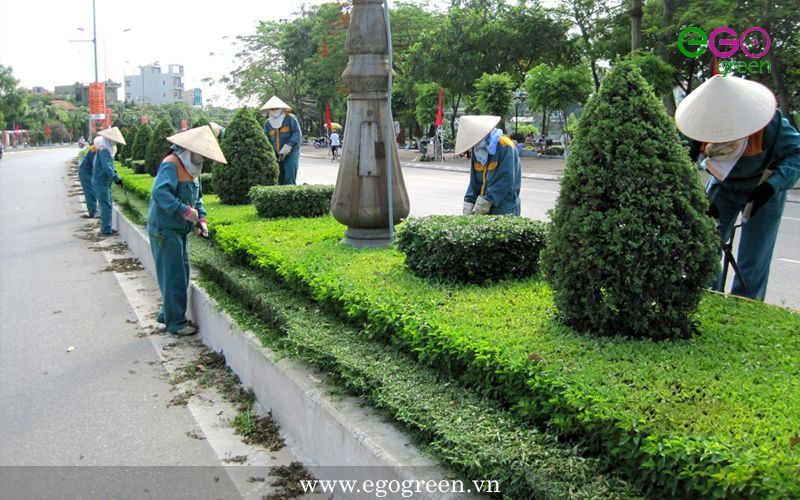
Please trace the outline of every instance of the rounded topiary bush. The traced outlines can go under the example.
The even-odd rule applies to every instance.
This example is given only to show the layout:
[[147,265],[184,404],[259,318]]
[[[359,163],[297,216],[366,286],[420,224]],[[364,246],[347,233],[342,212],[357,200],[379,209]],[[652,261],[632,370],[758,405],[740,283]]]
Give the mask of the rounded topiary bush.
[[705,215],[708,204],[699,176],[679,142],[676,128],[638,69],[629,60],[617,63],[604,80],[599,92],[589,101],[580,120],[552,218],[553,225],[542,261],[544,272],[554,291],[554,298],[564,321],[579,330],[601,334],[660,339],[684,336],[694,331],[691,316],[697,307],[703,288],[716,272],[718,241],[712,220]]
[[330,212],[332,197],[335,189],[334,185],[277,185],[275,186],[254,186],[250,191],[249,196],[259,215],[266,218],[287,217],[315,217],[325,215]]
[[242,204],[249,203],[249,190],[256,185],[276,185],[278,177],[278,163],[274,152],[254,115],[254,111],[245,107],[236,112],[226,130],[221,147],[229,164],[215,164],[213,168],[214,188],[223,204]]
[[467,283],[479,283],[489,280],[499,280],[509,278],[523,278],[533,274],[538,270],[539,255],[546,241],[547,227],[546,223],[522,217],[506,216],[430,216],[408,220],[397,234],[396,242],[398,249],[406,254],[406,265],[417,276]]
[[148,144],[145,157],[145,169],[151,176],[155,176],[162,161],[166,156],[170,154],[172,144],[166,138],[175,134],[175,130],[169,120],[165,118],[160,120],[155,129]]

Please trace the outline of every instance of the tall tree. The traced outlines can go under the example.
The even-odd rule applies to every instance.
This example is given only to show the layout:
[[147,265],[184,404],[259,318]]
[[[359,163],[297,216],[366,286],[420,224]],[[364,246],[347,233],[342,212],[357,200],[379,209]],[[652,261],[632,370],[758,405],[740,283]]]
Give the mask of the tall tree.
[[635,51],[641,48],[642,44],[642,17],[643,15],[642,0],[631,0],[631,8],[630,12],[631,20],[631,52]]
[[28,110],[26,95],[18,87],[19,82],[13,75],[13,68],[9,66],[0,65],[0,118],[2,118],[2,128],[9,128],[4,125],[20,121],[24,118]]

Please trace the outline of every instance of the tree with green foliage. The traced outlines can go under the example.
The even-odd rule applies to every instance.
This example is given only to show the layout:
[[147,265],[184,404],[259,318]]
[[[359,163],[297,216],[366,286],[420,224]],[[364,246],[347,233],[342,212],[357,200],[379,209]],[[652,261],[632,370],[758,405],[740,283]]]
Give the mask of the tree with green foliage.
[[435,124],[438,106],[438,95],[439,85],[435,83],[422,83],[415,85],[416,102],[415,111],[415,118],[420,128],[426,136],[433,136]]
[[542,125],[542,131],[546,134],[548,130],[548,123],[547,119],[551,110],[559,110],[565,119],[567,115],[566,110],[572,104],[582,104],[588,97],[592,90],[591,77],[588,70],[585,66],[571,67],[558,66],[552,67],[544,63],[533,68],[529,73],[523,87],[527,93],[531,108],[541,110],[543,114]]
[[504,119],[508,112],[514,96],[513,89],[514,86],[511,78],[507,73],[495,74],[489,74],[485,73],[474,83],[475,91],[475,104],[481,114],[494,115],[502,117]]
[[708,204],[699,176],[678,140],[675,126],[635,65],[629,61],[619,61],[605,78],[599,92],[588,103],[578,127],[556,205],[552,215],[553,225],[547,248],[543,254],[543,267],[554,292],[554,299],[565,322],[579,330],[599,334],[660,339],[681,337],[693,333],[692,317],[704,288],[717,271],[719,242],[712,219],[705,214]]
[[175,130],[171,124],[169,119],[161,119],[154,130],[146,149],[145,158],[145,171],[155,178],[162,160],[170,153],[170,149],[172,145],[166,138],[175,134]]
[[13,76],[13,67],[0,65],[0,128],[4,129],[9,129],[8,124],[21,121],[25,116],[28,110],[26,95],[18,89],[18,85],[19,81]]
[[[146,153],[148,144],[153,133],[153,127],[148,123],[140,125],[131,150],[131,157],[135,160],[145,160]],[[137,173],[145,173],[143,171]]]
[[276,156],[255,116],[255,111],[246,107],[237,111],[226,128],[226,133],[220,145],[228,162],[227,166],[215,163],[213,169],[214,188],[223,204],[242,204],[249,203],[249,189],[256,185],[277,185],[279,169]]

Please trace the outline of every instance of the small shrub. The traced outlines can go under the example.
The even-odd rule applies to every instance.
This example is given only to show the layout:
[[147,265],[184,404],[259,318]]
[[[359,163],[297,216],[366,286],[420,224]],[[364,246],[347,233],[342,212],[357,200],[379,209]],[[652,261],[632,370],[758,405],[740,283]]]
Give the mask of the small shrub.
[[172,144],[165,138],[175,134],[175,130],[168,119],[161,119],[158,124],[152,135],[147,147],[145,159],[145,169],[151,176],[155,176],[162,161],[171,151]]
[[203,195],[216,194],[213,183],[213,175],[209,173],[202,173],[200,176],[200,183],[202,187],[202,191]]
[[227,128],[221,146],[228,163],[227,165],[215,164],[213,168],[214,188],[224,204],[249,204],[249,192],[252,187],[258,185],[276,185],[278,177],[278,163],[274,152],[254,115],[254,111],[245,107],[236,112]]
[[414,274],[423,277],[473,283],[510,278],[523,278],[534,274],[538,268],[539,254],[545,243],[547,228],[545,223],[521,217],[503,216],[430,216],[407,221],[397,235],[397,248],[406,254],[405,263]]
[[659,339],[681,337],[693,332],[692,318],[705,287],[716,271],[718,242],[712,220],[705,215],[708,204],[699,176],[679,142],[675,126],[635,65],[629,61],[620,61],[606,77],[599,91],[589,102],[580,121],[552,218],[553,226],[547,248],[543,255],[543,268],[555,292],[555,301],[565,322],[579,330],[600,334]]
[[250,191],[249,196],[259,215],[266,218],[287,217],[315,217],[325,215],[330,212],[331,202],[335,186],[331,185],[283,185],[281,186],[254,186]]
[[146,173],[145,168],[145,161],[143,160],[132,160],[130,161],[131,167],[135,173],[139,174],[143,174]]
[[[144,160],[145,158],[147,146],[153,133],[153,128],[148,122],[139,127],[129,155],[131,157],[135,160]],[[142,171],[137,173],[143,173]]]

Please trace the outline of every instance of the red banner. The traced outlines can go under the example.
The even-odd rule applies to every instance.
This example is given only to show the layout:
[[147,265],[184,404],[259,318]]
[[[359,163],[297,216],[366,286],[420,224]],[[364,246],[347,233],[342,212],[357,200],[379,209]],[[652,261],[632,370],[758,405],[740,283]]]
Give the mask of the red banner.
[[183,131],[187,130],[187,121],[186,119],[182,119],[181,122],[181,130]]
[[105,101],[105,92],[104,83],[89,83],[89,108],[90,118],[98,120],[104,118],[106,108]]
[[330,131],[332,126],[331,114],[330,107],[328,102],[326,102],[325,107],[326,128]]
[[104,128],[108,128],[112,126],[112,111],[110,108],[106,108],[106,117],[104,123]]
[[49,126],[46,126],[45,129],[44,133],[46,138],[49,140],[51,136],[51,130]]
[[438,94],[438,101],[437,114],[435,124],[437,126],[441,126],[443,122],[443,92],[441,87],[439,87]]

